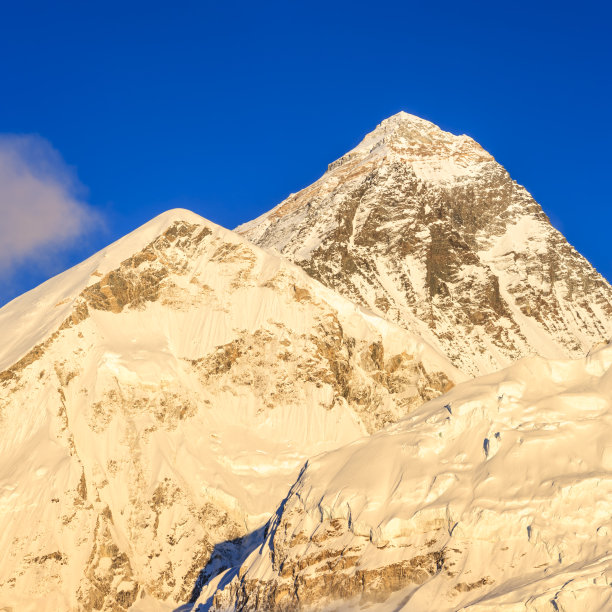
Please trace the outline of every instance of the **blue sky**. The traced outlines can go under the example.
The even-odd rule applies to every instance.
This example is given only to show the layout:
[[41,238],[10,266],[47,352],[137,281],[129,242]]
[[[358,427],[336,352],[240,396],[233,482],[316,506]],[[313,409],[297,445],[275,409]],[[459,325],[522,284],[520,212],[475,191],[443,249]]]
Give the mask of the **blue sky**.
[[[603,3],[386,2],[373,2],[73,2],[6,2],[0,26],[0,305],[57,273],[170,207],[185,206],[228,228],[251,219],[319,177],[329,163],[349,149],[385,117],[402,110],[422,116],[455,133],[468,133],[490,151],[518,182],[526,186],[573,245],[612,281],[609,237],[612,219],[610,188],[612,121],[610,114],[612,52],[609,40],[610,9]],[[48,189],[57,199],[57,208],[44,207]]]

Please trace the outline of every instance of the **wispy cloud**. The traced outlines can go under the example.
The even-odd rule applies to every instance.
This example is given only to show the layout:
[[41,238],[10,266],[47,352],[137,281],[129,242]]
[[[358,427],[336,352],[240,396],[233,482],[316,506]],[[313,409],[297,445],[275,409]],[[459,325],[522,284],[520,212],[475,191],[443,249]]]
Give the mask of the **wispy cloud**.
[[99,220],[99,215],[83,200],[84,188],[78,181],[74,172],[46,139],[35,135],[0,135],[0,275],[10,275],[14,267],[50,249],[56,252],[73,244],[77,238],[93,227]]

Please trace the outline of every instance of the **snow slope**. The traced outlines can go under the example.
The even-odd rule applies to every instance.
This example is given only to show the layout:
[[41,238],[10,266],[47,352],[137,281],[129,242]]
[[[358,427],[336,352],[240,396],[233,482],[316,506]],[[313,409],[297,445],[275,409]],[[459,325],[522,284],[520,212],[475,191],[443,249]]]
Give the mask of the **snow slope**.
[[138,602],[169,607],[187,601],[216,544],[237,539],[266,521],[307,458],[377,430],[449,388],[463,377],[446,359],[421,340],[326,289],[294,265],[257,248],[239,236],[184,210],[169,211],[72,269],[8,304],[0,313],[3,369],[0,373],[0,549],[0,605],[16,610],[124,610]]
[[99,281],[101,277],[119,266],[121,262],[138,252],[166,230],[170,224],[178,219],[197,224],[203,221],[202,217],[188,210],[182,209],[173,209],[159,215],[149,222],[67,271],[54,277],[32,290],[16,298],[0,309],[0,333],[3,339],[0,349],[0,371],[11,365],[26,354],[32,347],[46,339],[72,311],[74,301],[84,288]]
[[539,205],[480,145],[465,135],[455,136],[416,116],[398,113],[384,121],[355,148],[334,163],[318,181],[288,198],[266,214],[236,229],[260,246],[277,250],[324,284],[427,339],[442,350],[458,367],[473,375],[487,373],[508,365],[520,357],[535,353],[550,358],[583,356],[594,344],[612,338],[612,288],[566,241],[552,226]]
[[573,361],[551,361],[536,357],[523,359],[505,370],[458,385],[445,396],[435,399],[386,430],[309,460],[256,547],[242,565],[219,577],[202,592],[197,609],[335,610],[478,611],[603,611],[612,609],[612,345],[607,345],[585,358]]

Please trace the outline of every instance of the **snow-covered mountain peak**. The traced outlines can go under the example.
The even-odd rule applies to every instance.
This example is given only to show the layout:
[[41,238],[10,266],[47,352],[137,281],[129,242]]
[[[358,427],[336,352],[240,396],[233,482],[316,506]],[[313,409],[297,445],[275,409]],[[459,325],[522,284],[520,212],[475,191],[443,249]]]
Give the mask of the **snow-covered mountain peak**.
[[213,223],[198,214],[188,209],[178,207],[176,208],[170,209],[161,213],[143,225],[140,229],[145,230],[143,229],[156,224],[163,226],[179,221],[184,221],[189,223],[206,224],[210,224]]
[[366,135],[358,147],[367,143],[375,143],[384,139],[389,143],[395,143],[399,140],[409,135],[416,141],[426,139],[429,134],[434,134],[441,131],[439,127],[433,123],[429,121],[403,111],[402,111],[383,120],[376,128]]
[[0,559],[0,604],[19,610],[125,610],[142,597],[179,603],[187,601],[216,544],[242,537],[246,531],[265,522],[307,458],[382,428],[465,378],[442,355],[415,336],[325,288],[292,263],[259,248],[241,236],[183,210],[166,212],[97,254],[0,310],[0,332],[7,366],[0,367],[0,548],[9,552]]
[[279,219],[308,204],[320,185],[332,190],[347,178],[352,179],[365,176],[376,168],[387,167],[396,164],[404,168],[407,173],[424,182],[445,185],[464,180],[481,172],[483,163],[495,163],[495,159],[468,135],[457,135],[444,131],[435,124],[417,116],[402,111],[384,120],[362,139],[360,143],[341,157],[329,164],[327,172],[311,186],[296,194],[291,194],[287,199],[265,214],[236,228],[236,232],[248,234],[251,240],[257,241],[258,231],[253,229],[268,219]]
[[138,252],[167,230],[173,224],[181,221],[213,228],[219,227],[188,209],[176,208],[164,212],[75,266],[54,277],[37,287],[13,300],[0,309],[0,335],[3,339],[0,349],[0,371],[15,362],[34,346],[49,336],[68,315],[72,308],[73,302],[84,288],[97,282],[107,273],[119,266],[121,262]]
[[470,173],[470,167],[494,159],[479,144],[466,135],[456,135],[442,130],[434,123],[402,111],[384,120],[353,149],[336,161],[329,165],[330,172],[348,162],[362,163],[376,157],[380,157],[397,159],[412,167],[417,174],[429,180],[447,180]]
[[440,345],[459,367],[472,374],[488,372],[510,363],[519,356],[536,353],[552,358],[583,355],[594,344],[612,336],[612,288],[555,230],[537,202],[479,145],[466,135],[456,136],[423,119],[401,112],[384,121],[357,146],[332,164],[321,178],[260,217],[236,229],[258,245],[279,251],[325,284]]

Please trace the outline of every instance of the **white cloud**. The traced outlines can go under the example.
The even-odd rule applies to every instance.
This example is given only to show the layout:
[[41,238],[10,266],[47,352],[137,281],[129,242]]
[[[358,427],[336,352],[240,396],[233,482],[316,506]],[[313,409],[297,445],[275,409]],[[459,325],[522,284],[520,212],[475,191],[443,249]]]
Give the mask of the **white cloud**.
[[0,272],[10,272],[12,267],[46,249],[56,250],[68,246],[89,229],[98,221],[98,215],[80,197],[84,189],[78,182],[74,173],[48,141],[36,135],[0,135]]

